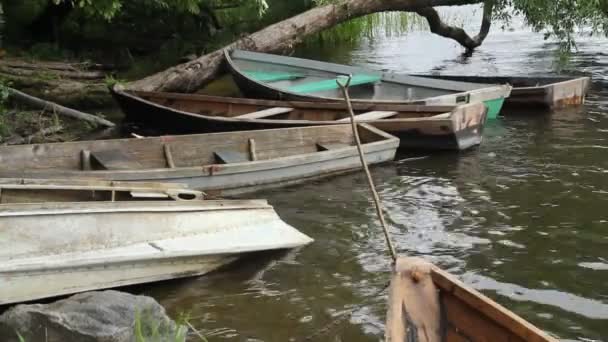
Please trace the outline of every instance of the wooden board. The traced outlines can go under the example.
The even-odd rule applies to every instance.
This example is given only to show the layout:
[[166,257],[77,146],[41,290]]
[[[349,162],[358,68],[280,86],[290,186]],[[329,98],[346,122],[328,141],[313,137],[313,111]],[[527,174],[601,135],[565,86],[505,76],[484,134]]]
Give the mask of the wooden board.
[[[360,114],[359,114],[355,116],[355,121],[376,120],[385,118],[392,117],[398,114],[398,112],[392,111],[372,111]],[[335,121],[342,122],[346,122],[350,121],[350,117],[348,117]]]
[[235,118],[242,119],[257,119],[264,118],[276,115],[288,113],[294,110],[293,108],[283,107],[272,107],[274,108],[269,108],[264,110],[258,111],[237,116],[235,116]]

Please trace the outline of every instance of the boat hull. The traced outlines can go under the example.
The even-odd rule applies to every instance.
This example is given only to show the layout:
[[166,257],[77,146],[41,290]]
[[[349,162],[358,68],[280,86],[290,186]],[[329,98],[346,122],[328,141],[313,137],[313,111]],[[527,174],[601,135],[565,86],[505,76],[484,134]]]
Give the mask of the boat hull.
[[[195,132],[206,133],[306,126],[332,125],[332,121],[318,121],[308,119],[307,112],[318,118],[322,115],[314,112],[334,112],[338,115],[344,113],[343,104],[338,102],[330,104],[305,102],[260,100],[165,93],[148,93],[140,92],[132,94],[119,90],[113,90],[113,94],[126,116],[127,120],[160,129],[165,133],[190,133]],[[424,117],[425,106],[410,106],[421,112],[420,118],[403,120],[395,119],[368,121],[364,122],[400,138],[400,148],[409,149],[440,150],[465,150],[479,145],[482,140],[482,134],[486,119],[483,107],[476,105],[466,105],[457,107],[447,106],[442,110],[449,112],[441,118]],[[227,112],[248,113],[272,107],[291,107],[302,112],[294,115],[303,118],[299,120],[279,119],[254,120],[241,120],[228,117],[220,117],[215,113],[232,114]],[[353,104],[357,113],[375,110],[397,110],[407,106],[385,105],[367,105]],[[213,115],[196,114],[201,108],[213,108]],[[425,110],[442,113],[438,106],[430,106]]]
[[513,87],[510,97],[505,100],[504,108],[509,108],[518,109],[527,108],[539,110],[554,110],[583,104],[591,82],[590,77],[565,77],[561,76],[553,77],[497,77],[475,76],[439,75],[414,75],[418,77],[424,77],[436,79],[460,81],[476,83],[492,83],[511,84]]
[[0,281],[2,287],[0,305],[80,292],[205,274],[235,260],[244,253],[299,247],[309,243],[311,239],[283,222],[265,201],[206,201],[164,202],[110,202],[17,204],[0,206]]
[[[0,150],[0,177],[19,178],[81,178],[122,181],[157,181],[186,184],[192,188],[216,195],[228,195],[259,190],[263,188],[292,184],[361,169],[357,148],[352,141],[351,126],[339,125],[255,131],[239,133],[221,133],[202,135],[171,136],[137,139],[126,139],[1,147]],[[393,160],[399,143],[398,139],[370,126],[360,124],[359,133],[364,141],[362,147],[367,156],[368,163],[375,164]],[[82,151],[87,151],[92,155],[109,151],[126,159],[127,168],[84,170],[80,167]],[[217,152],[231,146],[235,152],[247,158],[233,162],[217,163]],[[247,141],[256,143],[259,155],[267,158],[256,160],[250,160]],[[173,157],[178,166],[170,167],[166,165],[166,154],[163,150],[167,145],[171,146]],[[326,150],[319,150],[319,145],[341,143]],[[40,165],[43,158],[47,160],[41,168],[34,168]],[[49,167],[50,162],[59,166]],[[204,159],[213,156],[215,160]]]
[[389,291],[389,301],[386,324],[385,341],[390,342],[415,341],[500,341],[555,342],[559,341],[477,291],[467,286],[448,273],[419,258],[399,258],[396,262],[394,272]]
[[[382,74],[380,83],[393,84],[392,88],[402,89],[396,93],[403,93],[404,98],[395,99],[393,94],[396,90],[386,91],[377,90],[378,85],[370,85],[366,87],[374,87],[373,93],[379,93],[369,98],[357,98],[357,92],[366,93],[371,91],[359,91],[365,86],[352,90],[351,99],[354,102],[382,104],[390,103],[397,104],[452,105],[481,102],[487,105],[489,119],[496,118],[502,107],[504,100],[509,97],[512,88],[507,85],[480,84],[451,81],[447,80],[434,80],[430,83],[428,78],[386,72]],[[225,51],[225,58],[230,72],[236,84],[243,94],[249,97],[262,98],[276,100],[303,101],[334,101],[339,100],[339,96],[335,94],[296,93],[277,86],[255,80],[244,72],[235,61],[233,54],[241,58],[256,61],[267,61],[271,65],[277,65],[291,67],[298,67],[301,63],[306,70],[327,70],[340,75],[373,72],[365,69],[343,65],[265,54],[237,50],[233,52]],[[406,95],[410,89],[422,89],[421,94],[428,94],[428,96],[418,96],[410,98]],[[390,93],[384,97],[382,93]]]
[[51,272],[33,272],[12,273],[8,281],[3,278],[1,274],[3,294],[0,305],[24,302],[67,295],[82,292],[113,288],[182,278],[200,276],[213,271],[238,259],[237,256],[210,256],[165,260],[161,262],[128,262],[111,265],[102,265],[56,269]]

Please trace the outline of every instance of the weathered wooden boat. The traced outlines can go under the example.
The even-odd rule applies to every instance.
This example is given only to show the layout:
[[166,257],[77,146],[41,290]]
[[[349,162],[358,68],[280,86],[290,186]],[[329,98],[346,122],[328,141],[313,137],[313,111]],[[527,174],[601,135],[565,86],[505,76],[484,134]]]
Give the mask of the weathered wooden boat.
[[574,77],[560,76],[538,77],[519,77],[497,76],[488,77],[484,76],[431,75],[413,75],[417,77],[423,77],[440,80],[458,81],[484,84],[488,83],[499,84],[508,84],[513,87],[511,94],[505,101],[505,107],[514,108],[521,108],[544,109],[553,110],[583,104],[591,81],[589,77]]
[[[191,187],[208,193],[225,195],[254,190],[264,187],[289,184],[354,170],[360,165],[350,124],[340,125],[290,128],[269,130],[158,137],[11,146],[0,147],[0,177],[49,178],[86,178],[125,181],[158,181],[184,183]],[[371,163],[378,163],[392,160],[399,143],[398,139],[371,126],[360,124],[358,128],[365,151]]]
[[[221,97],[192,94],[128,91],[115,86],[112,90],[113,95],[125,113],[127,120],[153,126],[162,130],[166,133],[199,133],[244,130],[336,124],[342,124],[348,121],[350,117],[345,108],[344,103],[284,101]],[[458,150],[464,150],[480,144],[486,117],[486,109],[483,104],[477,103],[458,106],[434,106],[391,104],[353,103],[357,121],[366,123],[398,137],[402,148]]]
[[12,198],[16,201],[3,202],[0,207],[0,305],[51,297],[85,291],[123,286],[205,274],[233,261],[247,253],[298,247],[313,242],[310,238],[283,222],[266,200],[201,200],[201,193],[195,199],[185,200],[178,199],[150,200],[141,191],[158,191],[158,187],[127,186],[103,185],[96,189],[95,185],[78,185],[28,182],[24,184],[3,182],[1,190],[15,193],[32,190],[34,185],[41,191],[61,193],[56,197],[64,199],[65,193],[71,191],[83,193],[125,191],[139,194],[143,198],[127,200],[102,200],[43,202],[36,198],[31,198],[35,203],[28,203],[24,196]]
[[559,342],[557,340],[507,309],[475,290],[467,286],[448,273],[420,258],[398,258],[390,287],[385,337],[386,342],[418,341],[423,342],[455,342],[466,341],[473,342],[492,341]]
[[483,102],[488,108],[488,118],[495,118],[499,113],[505,98],[509,96],[512,87],[504,85],[481,84],[432,79],[388,72],[380,72],[357,67],[291,57],[237,50],[229,51],[225,49],[225,60],[236,84],[246,96],[251,97],[281,100],[335,101],[342,97],[335,80],[341,75],[352,75],[349,92],[353,102],[405,104],[450,105]]

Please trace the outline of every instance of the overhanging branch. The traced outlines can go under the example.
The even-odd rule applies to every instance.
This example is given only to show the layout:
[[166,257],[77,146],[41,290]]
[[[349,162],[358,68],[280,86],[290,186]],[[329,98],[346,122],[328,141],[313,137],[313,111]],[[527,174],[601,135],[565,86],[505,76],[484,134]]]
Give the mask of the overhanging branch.
[[486,1],[484,4],[481,27],[479,33],[474,37],[469,36],[464,29],[448,25],[443,22],[435,9],[431,7],[423,8],[415,12],[427,19],[431,32],[447,38],[450,38],[455,40],[469,51],[471,51],[480,46],[487,36],[489,32],[491,25],[493,5],[494,5],[493,1]]
[[[345,0],[317,7],[290,18],[274,24],[230,44],[224,48],[239,48],[254,51],[262,52],[283,51],[291,49],[306,37],[351,19],[378,12],[394,11],[414,12],[429,8],[428,15],[432,20],[434,13],[438,23],[442,24],[437,13],[431,8],[435,6],[457,6],[485,2],[482,0]],[[129,84],[129,88],[141,90],[160,91],[180,91],[191,92],[213,79],[220,73],[224,52],[220,49],[181,65],[174,66],[168,69]],[[479,46],[487,34],[490,24],[491,10],[484,7],[484,18],[487,18],[487,24],[483,24],[479,35],[471,39],[463,30],[462,42],[469,42],[468,46]],[[446,29],[451,27],[443,25]],[[487,11],[490,15],[486,16]]]

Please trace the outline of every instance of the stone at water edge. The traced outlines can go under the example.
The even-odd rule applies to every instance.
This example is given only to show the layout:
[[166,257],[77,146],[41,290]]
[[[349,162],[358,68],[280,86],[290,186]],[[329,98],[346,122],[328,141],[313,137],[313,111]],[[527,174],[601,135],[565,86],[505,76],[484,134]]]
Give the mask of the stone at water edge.
[[[145,296],[138,296],[111,290],[110,291],[81,293],[65,299],[49,304],[18,305],[7,310],[0,318],[0,341],[7,342],[19,342],[16,331],[28,342],[136,342],[136,315],[140,324],[143,337],[147,340],[154,341],[185,341],[187,328],[177,324],[166,315],[165,309],[152,298]],[[159,327],[158,332],[154,333],[155,327]],[[176,339],[179,334],[182,338]]]

